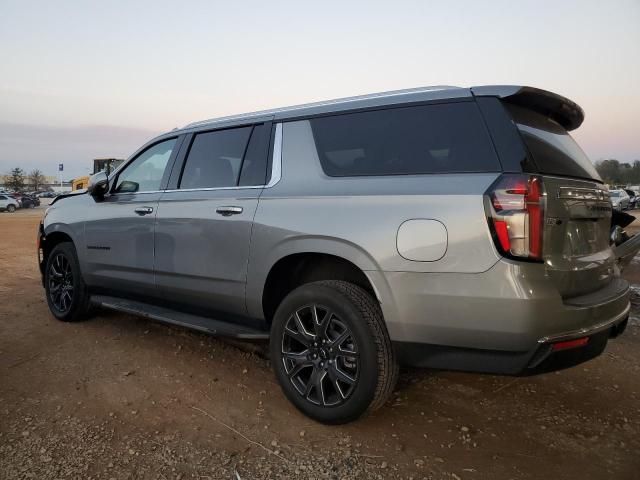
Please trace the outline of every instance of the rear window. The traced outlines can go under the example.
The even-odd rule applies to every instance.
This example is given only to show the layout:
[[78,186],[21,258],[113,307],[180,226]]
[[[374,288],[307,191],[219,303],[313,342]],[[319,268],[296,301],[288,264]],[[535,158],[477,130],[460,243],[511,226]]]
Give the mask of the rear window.
[[196,134],[192,142],[185,164],[179,188],[185,189],[232,187],[237,185],[242,161],[251,132],[252,127],[244,127]]
[[322,168],[327,175],[340,177],[347,176],[417,174],[435,173],[500,171],[501,168],[476,104],[472,102],[452,103],[398,108],[321,117],[310,120]]
[[532,173],[539,173],[593,179],[602,181],[593,164],[580,147],[564,128],[553,120],[543,115],[528,109],[513,105],[507,104],[505,106],[512,116],[531,155],[538,171]]

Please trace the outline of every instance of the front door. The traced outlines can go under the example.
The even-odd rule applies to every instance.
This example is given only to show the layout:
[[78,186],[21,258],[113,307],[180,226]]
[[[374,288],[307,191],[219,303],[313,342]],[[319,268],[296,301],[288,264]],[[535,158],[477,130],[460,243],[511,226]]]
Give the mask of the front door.
[[157,286],[162,297],[180,304],[209,311],[246,315],[245,284],[253,220],[265,177],[267,153],[270,135],[270,123],[194,134],[175,189],[166,191],[162,196],[158,208],[155,242],[155,269]]
[[85,224],[85,242],[87,265],[86,280],[89,285],[128,294],[151,295],[155,294],[154,269],[154,232],[158,203],[163,185],[167,179],[171,163],[175,155],[177,139],[173,138],[155,144],[144,150],[118,174],[105,198],[93,205],[90,219]]

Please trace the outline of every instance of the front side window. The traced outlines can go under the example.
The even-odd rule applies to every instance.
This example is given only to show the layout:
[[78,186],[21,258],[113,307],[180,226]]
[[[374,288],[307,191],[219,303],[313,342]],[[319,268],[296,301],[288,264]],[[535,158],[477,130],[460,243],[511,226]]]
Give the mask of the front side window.
[[128,193],[152,191],[156,191],[160,189],[163,177],[168,163],[176,143],[176,138],[158,143],[146,150],[141,154],[118,175],[117,183],[114,192],[117,193]]
[[237,186],[243,159],[251,133],[252,127],[238,128],[201,133],[195,135],[188,153],[180,182],[179,189],[217,188]]
[[500,171],[501,167],[476,104],[472,102],[453,103],[384,109],[374,111],[321,117],[310,120],[322,168],[328,176],[396,175],[459,172],[477,172]]

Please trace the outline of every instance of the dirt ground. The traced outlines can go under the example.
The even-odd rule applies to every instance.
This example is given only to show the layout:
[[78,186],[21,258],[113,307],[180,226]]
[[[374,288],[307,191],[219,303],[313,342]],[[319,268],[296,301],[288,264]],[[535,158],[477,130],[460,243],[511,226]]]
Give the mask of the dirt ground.
[[[105,312],[82,324],[63,324],[48,314],[35,257],[36,229],[44,208],[0,214],[0,479],[48,479],[65,478],[244,479],[293,478],[533,479],[546,478],[640,479],[640,324],[636,318],[621,338],[611,341],[605,353],[595,360],[566,371],[529,378],[519,378],[420,370],[404,371],[392,400],[375,414],[347,426],[330,427],[317,424],[298,413],[282,395],[259,344],[233,345],[208,336],[143,320],[128,315]],[[640,263],[633,263],[625,275],[640,285]]]

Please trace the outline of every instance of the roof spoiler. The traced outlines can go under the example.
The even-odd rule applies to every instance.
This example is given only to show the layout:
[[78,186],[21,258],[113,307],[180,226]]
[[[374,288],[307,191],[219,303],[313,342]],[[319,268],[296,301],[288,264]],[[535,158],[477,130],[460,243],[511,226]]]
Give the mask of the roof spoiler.
[[564,127],[568,131],[576,129],[584,122],[584,112],[581,107],[572,101],[560,95],[547,91],[531,87],[521,86],[482,86],[471,88],[472,93],[476,96],[494,96],[500,98],[504,101],[509,103],[533,110],[554,120]]

